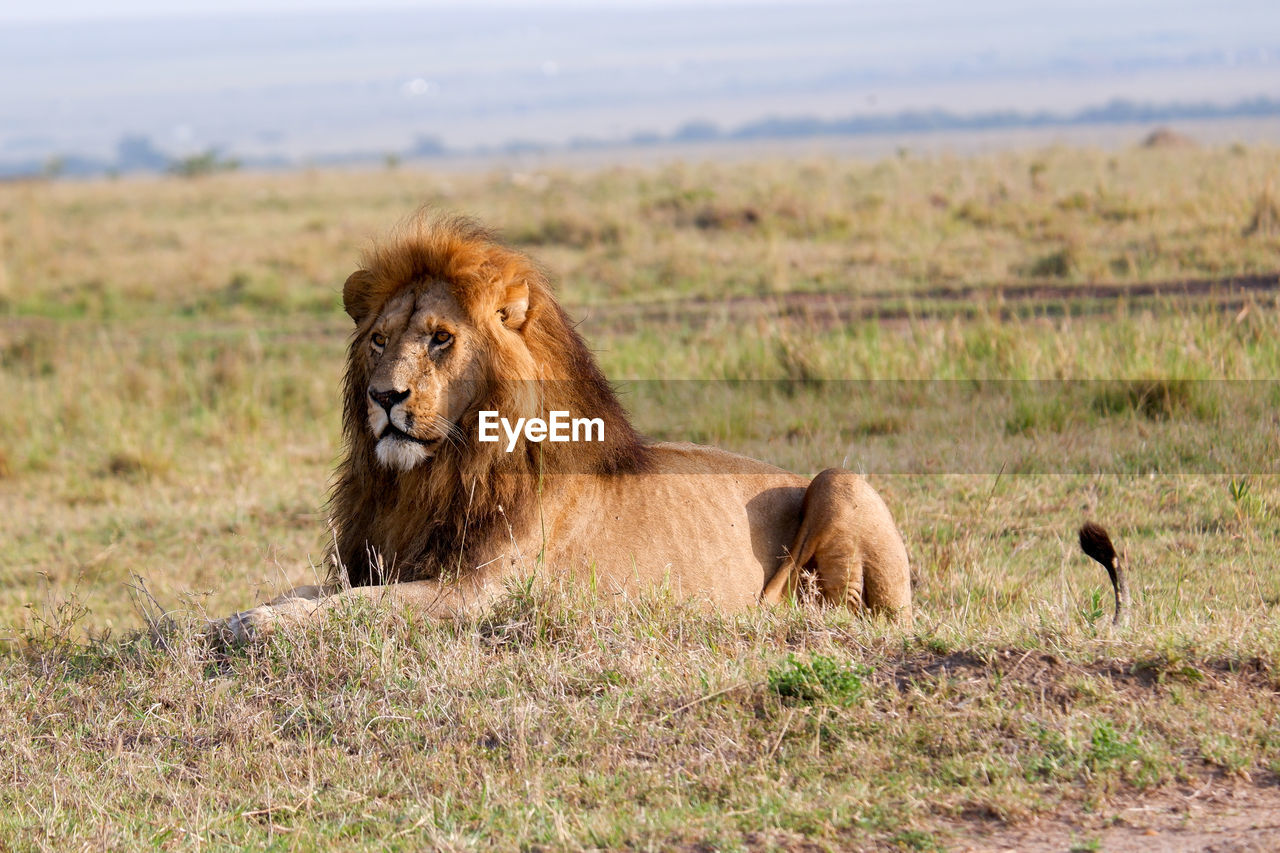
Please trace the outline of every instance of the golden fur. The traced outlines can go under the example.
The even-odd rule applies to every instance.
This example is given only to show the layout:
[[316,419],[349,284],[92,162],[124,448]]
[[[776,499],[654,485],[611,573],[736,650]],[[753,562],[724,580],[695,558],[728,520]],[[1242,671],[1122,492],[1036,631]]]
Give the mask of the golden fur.
[[[374,581],[370,553],[395,562],[394,573],[400,581],[436,576],[443,567],[469,562],[468,555],[486,552],[494,539],[507,540],[509,526],[526,524],[535,504],[539,466],[544,475],[562,472],[614,475],[642,471],[649,456],[579,335],[552,296],[546,277],[525,257],[499,245],[481,227],[464,219],[416,220],[368,253],[362,269],[351,276],[344,289],[344,304],[358,325],[350,346],[344,393],[344,438],[348,446],[331,499],[331,512],[337,531],[337,556],[356,586]],[[463,445],[443,443],[430,465],[407,472],[391,471],[374,464],[374,437],[366,426],[367,391],[373,367],[365,357],[377,310],[407,282],[446,281],[464,313],[481,336],[486,357],[483,399],[458,419],[461,432],[472,439]],[[475,442],[481,408],[525,417],[552,410],[588,412],[605,420],[604,442],[529,445],[525,452],[507,453],[500,443]],[[521,347],[506,326],[519,320]],[[534,383],[541,383],[541,406],[530,392]]]
[[[657,586],[728,609],[778,600],[793,592],[802,569],[814,569],[825,598],[910,619],[910,582],[905,547],[886,507],[863,478],[832,468],[810,481],[764,463],[697,445],[649,443],[636,434],[590,352],[553,296],[547,277],[532,261],[469,220],[422,215],[410,220],[370,251],[343,287],[344,306],[355,322],[344,383],[344,450],[330,502],[336,537],[332,563],[344,569],[350,590],[336,574],[324,588],[300,589],[223,624],[234,636],[248,636],[282,618],[299,618],[346,596],[397,596],[440,616],[472,611],[489,605],[513,575],[544,571],[590,580],[607,593],[623,594]],[[481,410],[495,410],[511,420],[559,411],[604,420],[604,441],[561,443],[520,441],[514,450],[477,440]]]

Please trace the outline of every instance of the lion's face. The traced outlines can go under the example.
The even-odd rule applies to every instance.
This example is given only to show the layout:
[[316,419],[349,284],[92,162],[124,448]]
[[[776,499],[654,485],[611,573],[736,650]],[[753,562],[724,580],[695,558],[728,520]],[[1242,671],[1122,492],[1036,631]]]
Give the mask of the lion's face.
[[367,424],[376,442],[376,456],[381,465],[405,472],[432,459],[442,441],[463,441],[458,422],[478,396],[482,375],[483,344],[478,333],[445,283],[435,282],[407,289],[385,302],[367,337],[370,381],[367,390]]

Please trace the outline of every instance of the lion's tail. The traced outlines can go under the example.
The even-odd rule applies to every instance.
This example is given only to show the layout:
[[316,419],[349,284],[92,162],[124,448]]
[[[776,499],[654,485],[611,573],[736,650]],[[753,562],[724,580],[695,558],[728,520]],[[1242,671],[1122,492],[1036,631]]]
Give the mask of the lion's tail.
[[1124,554],[1118,554],[1106,530],[1095,522],[1085,522],[1079,530],[1079,543],[1085,554],[1101,564],[1106,568],[1113,586],[1115,605],[1114,624],[1123,625],[1127,622],[1129,599],[1127,581],[1126,560]]
[[760,598],[761,604],[776,605],[786,597],[790,597],[794,595],[799,582],[799,572],[798,565],[789,553],[779,568],[763,590]]

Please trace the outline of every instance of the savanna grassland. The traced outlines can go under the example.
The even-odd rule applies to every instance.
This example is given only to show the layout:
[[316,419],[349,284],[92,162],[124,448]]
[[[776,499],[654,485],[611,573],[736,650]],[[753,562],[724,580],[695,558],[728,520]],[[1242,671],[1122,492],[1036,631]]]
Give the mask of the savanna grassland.
[[[1280,777],[1280,382],[1280,150],[1173,147],[1107,153],[1064,149],[980,157],[671,166],[583,172],[444,174],[402,170],[0,184],[0,848],[615,848],[953,847],[1050,816],[1072,827],[1065,843],[1092,850],[1106,831],[1142,825],[1133,803],[1165,805],[1207,791],[1269,791]],[[809,474],[838,463],[865,471],[892,507],[912,555],[918,615],[909,631],[809,606],[724,617],[654,596],[607,608],[553,582],[513,586],[508,602],[486,617],[439,625],[405,612],[360,612],[250,648],[216,651],[203,642],[203,620],[247,607],[293,583],[314,582],[328,540],[323,499],[339,445],[337,389],[348,328],[339,288],[368,240],[423,203],[477,215],[545,263],[646,434],[721,444]],[[1113,628],[1105,572],[1078,553],[1074,531],[1085,518],[1101,520],[1130,555],[1134,598],[1131,626]]]

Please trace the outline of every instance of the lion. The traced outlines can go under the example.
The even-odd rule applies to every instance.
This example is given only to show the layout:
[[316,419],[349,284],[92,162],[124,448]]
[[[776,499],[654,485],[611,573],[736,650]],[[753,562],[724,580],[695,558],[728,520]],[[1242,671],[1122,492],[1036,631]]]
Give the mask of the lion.
[[[343,286],[343,304],[355,325],[348,349],[343,390],[343,450],[328,503],[334,535],[328,562],[336,568],[322,585],[299,588],[218,624],[222,635],[241,640],[265,634],[279,623],[300,621],[354,598],[391,599],[442,619],[484,612],[501,597],[513,578],[542,574],[592,585],[600,596],[624,596],[658,588],[729,612],[794,597],[803,573],[811,572],[823,600],[909,623],[912,603],[907,549],[886,504],[864,478],[844,469],[826,469],[811,480],[754,459],[691,443],[654,443],[638,434],[538,264],[472,220],[420,212],[372,247]],[[587,431],[592,441],[546,441],[530,430],[481,441],[482,419],[552,419],[567,412],[604,427]]]

